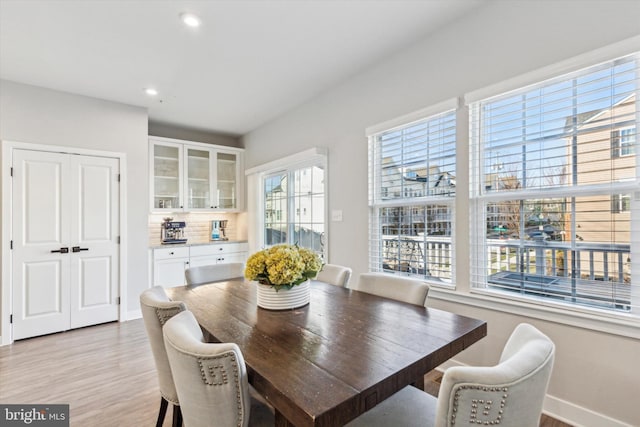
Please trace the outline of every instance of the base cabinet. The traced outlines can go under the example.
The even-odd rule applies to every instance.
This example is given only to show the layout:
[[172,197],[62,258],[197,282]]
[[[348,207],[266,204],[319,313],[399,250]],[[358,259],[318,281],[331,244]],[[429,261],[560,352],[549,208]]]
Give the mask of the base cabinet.
[[245,262],[247,258],[248,250],[248,244],[241,242],[234,242],[230,243],[176,247],[158,248],[153,249],[153,270],[152,285],[167,287],[182,286],[186,284],[185,277],[185,270],[188,268],[222,263]]
[[185,285],[185,271],[189,266],[189,247],[169,247],[165,248],[154,249],[153,254],[153,285],[167,287]]

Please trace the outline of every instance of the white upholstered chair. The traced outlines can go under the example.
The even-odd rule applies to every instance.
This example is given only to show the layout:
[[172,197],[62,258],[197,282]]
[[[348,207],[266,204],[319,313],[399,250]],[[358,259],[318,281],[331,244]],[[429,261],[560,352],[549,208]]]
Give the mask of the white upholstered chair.
[[498,425],[502,427],[538,427],[544,400],[553,365],[555,346],[550,339],[530,324],[520,324],[515,329],[505,346],[498,365],[491,367],[453,367],[446,370],[444,374],[437,399],[418,389],[411,386],[406,387],[349,423],[347,427],[412,426],[432,426],[436,427],[470,425]]
[[333,264],[325,264],[317,275],[316,280],[332,284],[337,286],[346,287],[348,283],[351,276],[352,272],[351,268]]
[[145,326],[154,358],[158,377],[161,396],[161,402],[156,427],[162,426],[169,402],[173,404],[173,427],[181,426],[182,418],[179,403],[165,348],[162,329],[167,320],[186,309],[183,302],[169,300],[163,287],[157,286],[146,290],[140,295],[140,305]]
[[249,387],[246,368],[243,356],[237,345],[233,343],[205,343],[201,330],[191,311],[185,311],[168,320],[163,329],[166,349],[181,405],[185,426],[192,427],[218,426],[223,427],[250,426],[273,426],[275,421],[273,414],[268,407],[250,397]]
[[358,282],[352,289],[369,293],[384,297],[417,305],[424,305],[426,300],[429,289],[428,284],[421,280],[409,277],[385,273],[364,273],[360,274]]
[[224,263],[222,264],[217,264],[194,267],[188,268],[185,272],[185,274],[187,285],[199,285],[212,282],[227,280],[244,276],[244,263]]

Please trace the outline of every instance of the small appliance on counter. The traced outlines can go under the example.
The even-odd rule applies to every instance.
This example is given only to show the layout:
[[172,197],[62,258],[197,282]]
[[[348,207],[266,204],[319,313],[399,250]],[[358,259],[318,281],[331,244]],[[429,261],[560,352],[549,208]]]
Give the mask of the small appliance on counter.
[[212,220],[210,230],[210,241],[218,241],[222,240],[224,241],[228,240],[225,233],[225,230],[227,226],[228,220]]
[[186,222],[176,221],[174,223],[173,218],[164,218],[164,221],[161,225],[161,244],[183,244],[187,242],[187,240],[184,236],[184,230],[186,226]]

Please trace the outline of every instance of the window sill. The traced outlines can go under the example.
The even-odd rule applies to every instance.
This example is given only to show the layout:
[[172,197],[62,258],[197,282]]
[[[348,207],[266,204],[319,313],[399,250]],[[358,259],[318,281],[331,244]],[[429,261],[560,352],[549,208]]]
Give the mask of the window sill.
[[565,325],[637,339],[640,339],[640,318],[631,314],[615,314],[597,310],[582,309],[566,305],[555,305],[531,302],[499,293],[485,290],[474,290],[469,293],[465,293],[442,287],[432,286],[428,295],[428,299],[432,299],[455,303],[543,320]]

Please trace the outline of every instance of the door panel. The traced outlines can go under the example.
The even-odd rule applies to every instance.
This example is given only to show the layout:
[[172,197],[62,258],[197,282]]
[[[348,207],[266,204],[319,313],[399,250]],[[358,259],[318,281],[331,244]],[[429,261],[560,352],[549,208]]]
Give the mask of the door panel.
[[72,248],[71,258],[73,274],[71,280],[71,327],[75,328],[118,319],[117,297],[118,293],[118,262],[119,246],[117,242],[117,232],[119,228],[118,185],[119,163],[118,159],[83,156],[71,156],[70,167],[75,178],[71,183],[72,195],[72,218],[71,241],[75,243]]
[[22,299],[24,303],[23,312],[23,319],[29,319],[60,314],[64,312],[63,303],[61,296],[66,290],[63,284],[61,274],[62,270],[61,261],[51,261],[27,263],[23,263],[24,273],[24,280],[22,288],[24,293]]
[[[117,173],[117,165],[107,165],[77,164],[79,186],[77,195],[79,199],[78,207],[79,211],[79,241],[83,242],[94,241],[110,241],[113,234],[112,226],[114,221],[113,214],[113,179]],[[84,163],[88,159],[82,159]]]
[[67,155],[19,150],[15,150],[13,160],[13,249],[12,253],[13,289],[13,338],[17,339],[69,329],[69,253],[51,252],[68,246],[69,227],[68,200],[68,178]]

